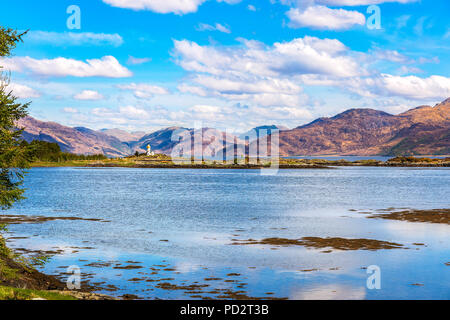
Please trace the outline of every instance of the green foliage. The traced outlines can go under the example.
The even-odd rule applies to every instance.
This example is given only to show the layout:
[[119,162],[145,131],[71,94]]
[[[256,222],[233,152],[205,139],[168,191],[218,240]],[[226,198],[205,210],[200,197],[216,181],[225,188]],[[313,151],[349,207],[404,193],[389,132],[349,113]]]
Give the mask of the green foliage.
[[396,157],[388,160],[388,162],[405,163],[432,163],[439,162],[439,159],[434,159],[423,157],[422,158],[409,156],[410,157]]
[[104,160],[108,158],[102,154],[94,155],[80,155],[62,152],[58,144],[42,141],[35,140],[30,143],[23,141],[21,143],[21,147],[27,152],[28,156],[32,161],[51,162],[61,162],[83,160]]
[[15,30],[9,28],[5,28],[1,26],[0,27],[0,56],[4,57],[9,56],[11,55],[11,51],[15,48],[18,42],[22,42],[22,38],[26,33],[27,32],[21,33],[19,33]]
[[28,289],[22,289],[0,286],[0,300],[30,300],[39,298],[47,300],[78,300],[74,297],[62,294],[55,292],[44,291]]
[[[13,203],[22,199],[24,190],[21,188],[25,171],[29,164],[26,152],[20,146],[21,137],[22,131],[15,127],[16,122],[27,115],[27,109],[30,104],[23,104],[16,102],[17,99],[7,87],[9,81],[7,77],[2,74],[0,76],[0,209],[7,209],[11,207]],[[6,29],[0,26],[0,57],[7,57],[21,40],[23,35],[11,29]]]
[[37,255],[39,256],[34,256],[29,258],[29,263],[33,266],[43,267],[46,264],[51,260],[51,256],[47,255]]

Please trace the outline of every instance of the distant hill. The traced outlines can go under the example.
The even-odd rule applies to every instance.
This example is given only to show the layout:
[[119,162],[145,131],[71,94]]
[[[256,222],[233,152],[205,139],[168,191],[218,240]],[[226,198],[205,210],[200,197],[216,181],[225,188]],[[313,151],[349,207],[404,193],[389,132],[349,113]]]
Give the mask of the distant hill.
[[22,118],[18,123],[18,127],[25,128],[23,135],[24,139],[29,142],[36,140],[58,143],[62,151],[78,154],[102,154],[113,157],[129,155],[131,151],[129,147],[118,139],[101,132],[82,127],[74,128],[64,126],[54,122],[45,122],[37,120],[31,117]]
[[[284,156],[311,155],[358,155],[363,156],[386,155],[429,155],[450,154],[450,98],[433,107],[421,106],[397,115],[371,109],[351,109],[330,118],[320,118],[308,124],[290,130],[286,128],[274,125],[258,127],[255,129],[280,130],[280,154]],[[174,147],[178,145],[179,141],[172,141],[173,134],[178,131],[199,135],[200,130],[177,127],[166,128],[149,134],[131,133],[117,129],[105,129],[97,131],[82,127],[72,128],[53,122],[43,122],[29,116],[19,121],[18,126],[25,128],[24,137],[26,141],[38,140],[58,143],[62,151],[80,154],[104,154],[111,157],[126,156],[138,151],[143,153],[149,144],[155,152],[170,155]],[[236,145],[242,146],[246,144],[244,138],[247,133],[238,137],[210,128],[203,128],[201,132],[203,136],[202,149],[208,148],[215,153],[225,146]],[[182,148],[188,149],[190,142],[185,138]],[[249,143],[257,143],[256,139]]]
[[393,115],[372,109],[354,109],[348,110],[331,118],[320,118],[306,125],[290,130],[280,132],[280,153],[285,156],[304,155],[407,155],[450,154],[450,98],[434,107],[422,106],[397,115]]
[[132,142],[130,145],[133,151],[138,151],[143,152],[147,149],[147,144],[151,146],[153,151],[159,153],[170,154],[172,149],[177,143],[177,142],[171,140],[174,133],[178,130],[188,130],[180,127],[171,127],[165,129],[159,130],[150,134],[145,135],[136,141]]
[[[132,149],[138,151],[146,149],[147,145],[151,146],[153,151],[170,155],[174,147],[178,145],[178,148],[183,148],[185,152],[191,152],[187,149],[204,150],[209,147],[210,151],[209,154],[221,150],[225,147],[235,143],[242,145],[244,142],[232,135],[224,133],[214,128],[205,128],[197,130],[179,127],[172,127],[160,130],[145,136],[135,143],[131,144]],[[202,135],[204,139],[199,139],[195,140],[196,145],[191,146],[192,142],[189,138],[195,135],[199,136]],[[200,140],[202,145],[201,148],[198,144],[199,140]],[[221,141],[217,137],[221,137]]]
[[284,126],[272,125],[265,125],[263,126],[259,126],[252,129],[240,135],[239,136],[240,139],[245,141],[245,140],[247,136],[250,140],[254,140],[249,138],[253,137],[257,137],[255,136],[262,138],[270,134],[275,130],[279,130],[280,131],[285,130],[289,130],[290,129]]
[[144,132],[127,132],[127,131],[115,128],[116,129],[102,129],[99,131],[110,136],[116,137],[118,139],[123,142],[133,142],[138,140],[147,134]]

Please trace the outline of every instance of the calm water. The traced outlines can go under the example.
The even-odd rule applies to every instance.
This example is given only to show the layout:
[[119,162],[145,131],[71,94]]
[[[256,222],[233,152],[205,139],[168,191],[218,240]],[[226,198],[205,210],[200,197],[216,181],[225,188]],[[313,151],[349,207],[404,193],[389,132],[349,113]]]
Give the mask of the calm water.
[[[143,298],[163,298],[167,299],[217,297],[216,289],[238,291],[252,297],[280,297],[293,299],[332,298],[345,299],[418,298],[450,299],[450,266],[445,265],[450,259],[450,227],[446,225],[368,219],[362,213],[393,207],[399,208],[429,209],[450,207],[450,169],[382,168],[353,167],[325,170],[283,170],[276,176],[261,176],[257,170],[218,170],[94,168],[34,168],[26,177],[27,199],[6,214],[93,218],[105,219],[111,222],[75,221],[57,221],[40,224],[13,225],[10,229],[15,237],[29,237],[25,239],[11,239],[11,245],[17,248],[65,250],[54,257],[42,270],[55,274],[63,272],[67,266],[78,265],[84,274],[84,279],[99,286],[98,291],[112,295],[133,294]],[[279,248],[271,246],[230,246],[234,239],[259,239],[273,237],[297,239],[306,236],[357,238],[369,238],[403,244],[410,249],[370,251],[335,251],[331,253],[300,247]],[[365,267],[375,264],[381,268],[381,290],[369,290],[366,286],[367,275]],[[182,288],[167,288],[162,283],[184,286],[195,284],[205,285],[202,293]],[[121,269],[125,265],[139,265],[140,269]],[[92,266],[92,262],[104,263],[104,267]]]

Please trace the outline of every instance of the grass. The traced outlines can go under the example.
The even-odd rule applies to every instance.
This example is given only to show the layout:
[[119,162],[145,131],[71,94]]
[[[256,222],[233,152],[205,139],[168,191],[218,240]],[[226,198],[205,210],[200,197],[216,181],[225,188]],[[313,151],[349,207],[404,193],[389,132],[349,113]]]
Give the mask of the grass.
[[[2,283],[10,285],[16,281],[21,279],[21,273],[25,270],[33,270],[30,262],[34,261],[19,255],[15,254],[12,250],[7,247],[5,239],[0,234],[0,283]],[[57,300],[77,300],[73,297],[64,295],[55,292],[29,289],[23,289],[0,285],[0,300],[30,300],[34,299]],[[7,232],[7,226],[0,224],[0,232]],[[42,261],[38,259],[37,263],[43,263],[46,261]]]
[[[237,162],[232,160],[226,162],[215,160],[207,160],[192,162],[186,159],[181,163],[179,158],[177,163],[174,163],[170,157],[163,155],[156,155],[151,157],[143,156],[132,156],[124,158],[117,158],[101,160],[72,160],[61,162],[34,162],[31,167],[106,167],[143,168],[206,168],[221,168],[228,169],[241,168],[245,169],[252,168],[269,167],[271,164],[268,159],[264,160],[262,158],[258,164],[254,158],[249,164],[249,159],[240,158]],[[450,158],[442,159],[419,158],[409,157],[397,157],[384,162],[376,160],[367,160],[351,161],[339,159],[335,160],[317,159],[301,159],[279,158],[279,166],[281,169],[298,168],[306,168],[319,167],[326,168],[330,166],[390,166],[394,165],[401,166],[450,166]]]
[[0,300],[31,300],[35,299],[56,300],[78,300],[71,296],[61,294],[54,292],[36,290],[26,289],[20,289],[8,287],[0,286]]
[[[6,259],[11,258],[12,258],[13,254],[12,252],[6,245],[5,239],[0,235],[0,279],[15,279],[18,277],[15,269],[9,267],[6,262]],[[0,229],[4,231],[6,228],[4,225],[0,225]]]

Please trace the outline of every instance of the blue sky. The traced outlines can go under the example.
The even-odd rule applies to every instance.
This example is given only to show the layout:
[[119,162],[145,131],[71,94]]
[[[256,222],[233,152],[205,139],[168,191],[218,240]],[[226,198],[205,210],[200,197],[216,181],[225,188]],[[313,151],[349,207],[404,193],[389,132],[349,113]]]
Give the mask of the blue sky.
[[[164,127],[177,125],[192,127],[200,125],[241,132],[258,125],[273,124],[295,127],[322,116],[330,116],[350,108],[374,108],[396,114],[422,104],[435,104],[450,96],[450,25],[448,17],[450,2],[445,0],[151,0],[5,0],[0,3],[0,25],[30,31],[11,58],[0,60],[0,64],[12,72],[11,87],[16,95],[25,101],[31,101],[30,114],[38,119],[57,121],[65,125],[150,131]],[[73,4],[80,8],[81,29],[69,29],[67,8]],[[372,12],[367,12],[370,5],[376,5],[380,12],[380,29],[370,29]]]

